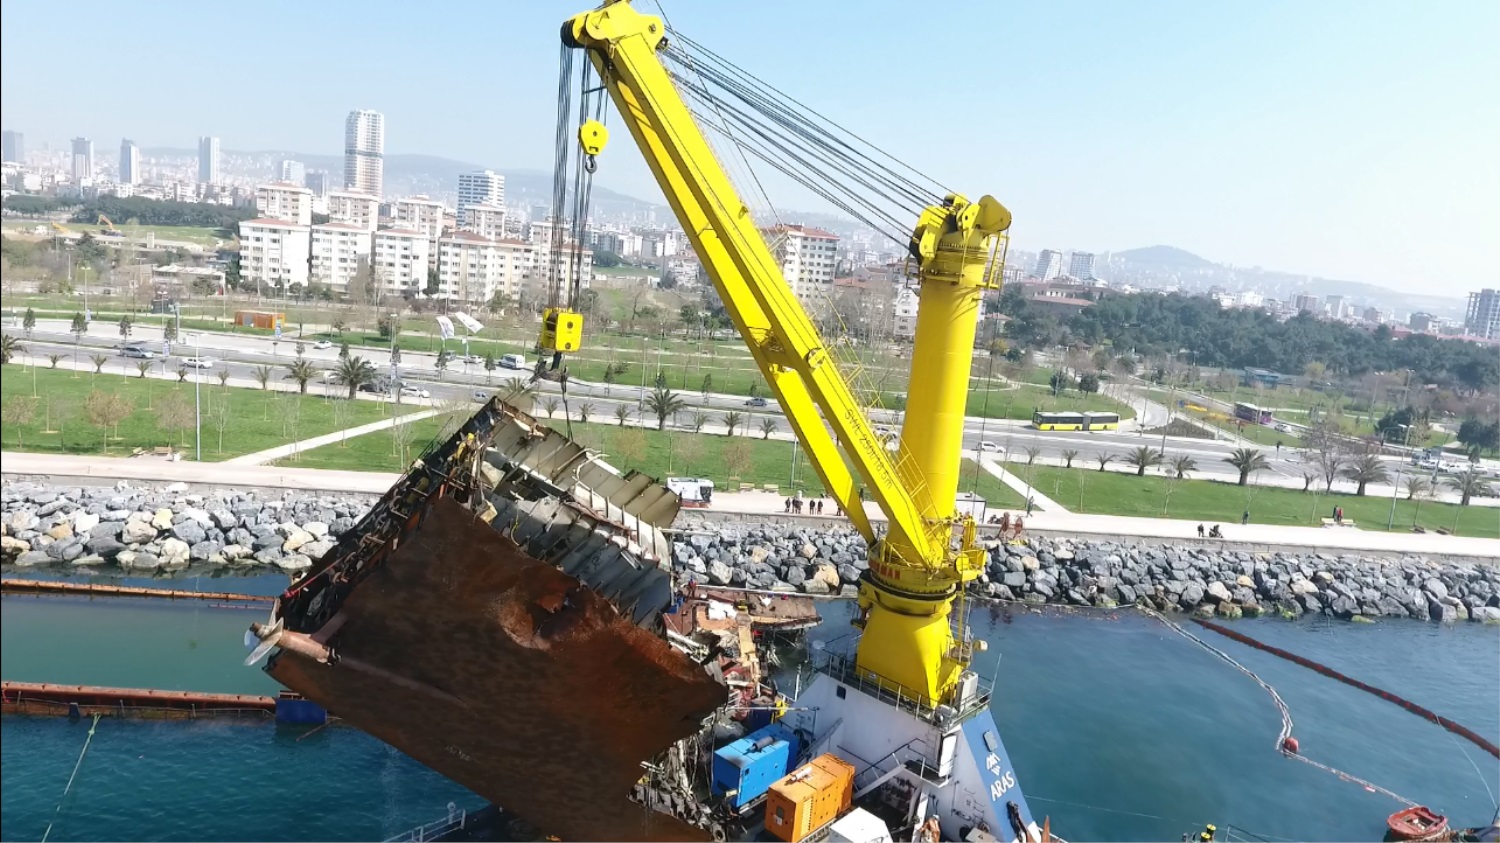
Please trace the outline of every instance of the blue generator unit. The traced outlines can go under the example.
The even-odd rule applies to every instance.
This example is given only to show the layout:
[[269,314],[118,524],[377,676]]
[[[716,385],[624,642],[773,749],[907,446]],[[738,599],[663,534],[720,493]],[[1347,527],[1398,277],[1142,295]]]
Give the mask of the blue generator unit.
[[772,723],[714,752],[712,792],[717,796],[727,796],[727,804],[736,811],[765,794],[771,785],[783,777],[791,770],[800,750],[798,737],[790,729],[778,723]]

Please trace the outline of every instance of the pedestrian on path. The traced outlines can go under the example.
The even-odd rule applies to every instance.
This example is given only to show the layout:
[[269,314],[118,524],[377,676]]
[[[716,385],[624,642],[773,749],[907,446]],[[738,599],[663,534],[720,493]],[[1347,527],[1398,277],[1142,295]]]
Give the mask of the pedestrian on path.
[[792,497],[787,497],[784,502],[784,512],[790,515],[792,508]]
[[1205,537],[1205,527],[1201,522],[1197,527],[1197,534],[1199,538]]
[[1026,507],[1026,513],[1028,516],[1033,513],[1034,505],[1035,504],[1034,497],[1029,496],[1027,500]]
[[1248,509],[1243,512],[1242,517],[1241,524],[1246,526],[1249,522],[1250,516]]

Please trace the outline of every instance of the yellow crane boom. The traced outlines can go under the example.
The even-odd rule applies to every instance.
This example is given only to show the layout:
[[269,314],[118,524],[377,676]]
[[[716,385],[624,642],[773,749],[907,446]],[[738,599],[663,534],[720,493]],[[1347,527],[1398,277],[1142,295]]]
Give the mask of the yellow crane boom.
[[[972,519],[954,517],[964,415],[980,295],[993,282],[992,259],[998,236],[1010,226],[1010,213],[990,196],[973,203],[955,193],[923,212],[912,233],[910,248],[922,283],[907,414],[900,450],[912,468],[902,471],[877,436],[809,316],[791,290],[748,209],[732,185],[658,54],[667,33],[663,20],[634,10],[627,0],[618,0],[568,19],[561,32],[565,45],[585,50],[644,157],[820,478],[870,543],[870,567],[860,584],[862,635],[855,664],[862,674],[933,705],[950,697],[969,658],[968,642],[956,638],[948,616],[963,584],[983,571],[984,551],[975,545]],[[889,521],[885,538],[876,536],[862,508],[855,477],[856,472]]]

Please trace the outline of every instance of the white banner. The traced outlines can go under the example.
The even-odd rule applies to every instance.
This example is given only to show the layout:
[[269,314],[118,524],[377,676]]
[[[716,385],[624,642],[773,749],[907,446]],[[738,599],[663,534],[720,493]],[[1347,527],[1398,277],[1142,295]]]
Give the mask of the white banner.
[[440,337],[445,340],[455,337],[455,331],[453,323],[447,316],[439,315],[436,320],[440,330]]
[[483,329],[483,324],[464,312],[458,312],[454,314],[454,318],[468,330],[472,333],[477,333]]

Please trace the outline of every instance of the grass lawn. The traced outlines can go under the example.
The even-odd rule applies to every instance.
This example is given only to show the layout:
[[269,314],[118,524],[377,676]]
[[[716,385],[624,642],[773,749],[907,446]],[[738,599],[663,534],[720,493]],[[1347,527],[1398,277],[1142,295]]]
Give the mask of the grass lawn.
[[[4,448],[42,453],[129,455],[133,449],[172,445],[191,450],[194,443],[194,384],[114,374],[91,374],[44,368],[32,369],[13,364],[5,366],[0,383],[0,400],[7,416],[0,435]],[[201,387],[203,460],[220,460],[378,420],[384,416],[383,405],[376,402],[333,400],[318,396],[219,386],[210,374]],[[88,422],[84,404],[93,390],[127,399],[133,408],[105,440],[106,431]],[[13,399],[34,395],[40,398],[32,418],[26,423],[11,421]],[[224,426],[221,449],[218,422],[222,408]],[[111,358],[108,368],[120,367],[122,358]]]
[[[1392,508],[1390,497],[1360,497],[1349,493],[1313,494],[1285,488],[1253,486],[1241,487],[1231,483],[1208,480],[1171,481],[1159,474],[1138,477],[1132,474],[1040,466],[1011,466],[1011,470],[1022,478],[1032,477],[1036,487],[1067,509],[1082,513],[1179,518],[1224,524],[1231,531],[1245,510],[1250,510],[1252,523],[1317,527],[1336,505],[1344,507],[1346,519],[1355,521],[1361,529],[1384,531]],[[1430,530],[1440,527],[1457,531],[1460,535],[1500,538],[1500,508],[1402,500],[1397,501],[1392,529],[1407,532],[1415,523]]]

